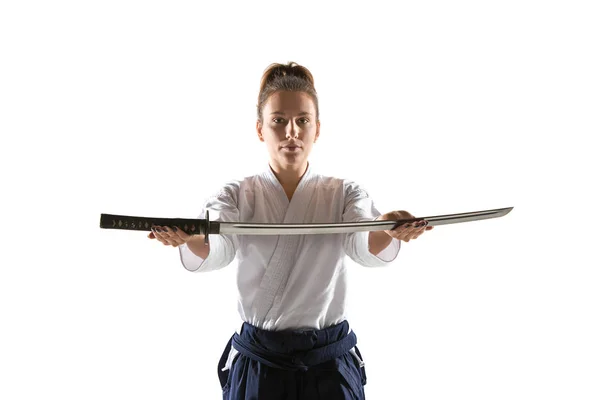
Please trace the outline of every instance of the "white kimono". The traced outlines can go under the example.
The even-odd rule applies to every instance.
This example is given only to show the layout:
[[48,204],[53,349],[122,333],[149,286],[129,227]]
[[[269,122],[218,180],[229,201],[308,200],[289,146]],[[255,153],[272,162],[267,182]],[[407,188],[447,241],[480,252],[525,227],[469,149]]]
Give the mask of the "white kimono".
[[[289,235],[209,235],[210,252],[206,259],[196,256],[185,244],[179,246],[181,262],[186,269],[193,272],[207,272],[225,267],[238,257],[237,284],[239,295],[238,310],[243,321],[265,330],[302,329],[322,329],[346,320],[347,273],[346,254],[357,263],[366,267],[388,266],[396,257],[400,248],[400,240],[393,239],[388,247],[375,256],[368,249],[368,232],[356,232],[347,234]],[[204,218],[205,209],[209,210],[211,220],[265,223],[318,223],[368,221],[376,219],[380,214],[364,189],[352,181],[319,175],[313,172],[310,163],[290,201],[268,163],[264,172],[228,183],[216,194],[207,200],[198,218]],[[236,352],[232,347],[230,362]]]
[[[210,252],[206,259],[197,256],[184,244],[179,247],[181,262],[186,269],[193,272],[211,271],[225,267],[237,257],[238,310],[243,321],[265,330],[302,329],[322,329],[346,320],[347,273],[345,255],[364,267],[376,267],[388,265],[396,258],[400,249],[400,241],[395,239],[376,256],[369,252],[369,231],[345,234],[293,235],[270,236],[266,235],[209,235]],[[218,193],[208,199],[198,218],[204,218],[205,209],[209,210],[211,221],[232,221],[266,223],[315,223],[373,221],[380,215],[366,191],[352,181],[319,175],[313,172],[310,163],[290,201],[269,165],[263,173],[227,183]],[[238,351],[232,347],[223,371],[229,369]],[[360,364],[364,364],[353,348],[350,352]]]

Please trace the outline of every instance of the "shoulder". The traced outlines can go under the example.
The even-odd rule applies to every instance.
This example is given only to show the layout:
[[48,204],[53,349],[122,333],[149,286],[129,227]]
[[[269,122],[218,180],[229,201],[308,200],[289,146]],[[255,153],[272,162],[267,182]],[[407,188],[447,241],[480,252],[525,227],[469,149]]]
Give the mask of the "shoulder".
[[352,179],[341,177],[327,176],[319,174],[315,174],[314,177],[315,184],[322,190],[328,191],[329,190],[340,192],[347,201],[352,199],[369,197],[368,193],[364,185]]
[[365,186],[361,183],[351,179],[346,178],[342,178],[342,184],[343,188],[346,198],[369,197]]
[[247,192],[253,190],[258,186],[262,177],[260,173],[248,175],[231,178],[215,190],[214,189],[210,197],[213,198],[223,200],[228,200],[237,203],[241,192]]
[[240,190],[241,185],[242,187],[243,180],[239,179],[231,179],[226,181],[222,184],[220,186],[214,187],[208,191],[209,193],[206,200],[209,202],[215,202],[233,204],[237,204]]

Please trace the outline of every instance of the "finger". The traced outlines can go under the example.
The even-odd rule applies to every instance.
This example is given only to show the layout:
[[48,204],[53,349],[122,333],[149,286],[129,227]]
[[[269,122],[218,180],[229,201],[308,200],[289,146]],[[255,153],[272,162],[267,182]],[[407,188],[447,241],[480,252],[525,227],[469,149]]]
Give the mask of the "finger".
[[162,226],[159,228],[161,228],[163,235],[164,238],[168,239],[172,238],[171,237],[174,233],[171,228],[170,228],[167,226]]
[[405,227],[401,228],[403,229],[391,231],[392,235],[391,236],[399,240],[407,242],[407,241],[411,239],[414,234],[414,229],[409,226]]
[[173,229],[168,226],[164,226],[162,227],[161,227],[163,231],[163,236],[167,243],[171,246],[176,247],[180,245],[181,240],[177,234],[173,231]]
[[427,230],[427,226],[428,222],[424,220],[419,220],[421,221],[415,221],[413,224],[412,231],[410,232],[411,236],[412,239],[416,239]]
[[413,223],[413,225],[417,228],[421,228],[427,225],[429,223],[425,220],[418,220]]
[[427,227],[426,226],[426,221],[416,221],[411,229],[412,230],[407,233],[410,235],[411,239],[417,239],[420,235],[424,233]]
[[390,231],[395,232],[402,232],[407,230],[405,229],[409,229],[411,225],[410,223],[405,223],[401,225]]
[[157,240],[165,245],[168,245],[164,236],[163,235],[161,228],[157,226],[154,226],[151,228]]
[[391,237],[401,241],[407,241],[405,240],[411,236],[408,232],[408,228],[398,230],[388,231],[388,233]]
[[418,238],[420,235],[420,233],[418,229],[413,229],[408,234],[409,239],[413,240]]
[[176,227],[174,227],[173,230],[176,236],[184,242],[187,242],[192,235],[190,235],[183,231],[183,230]]
[[171,239],[174,243],[173,246],[176,247],[186,243],[192,235],[190,235],[186,233],[181,229],[177,227],[169,227],[170,231],[172,232],[171,235]]
[[421,234],[427,230],[429,230],[433,229],[433,226],[429,226],[427,221],[418,221],[418,222],[416,225],[417,228],[420,233]]

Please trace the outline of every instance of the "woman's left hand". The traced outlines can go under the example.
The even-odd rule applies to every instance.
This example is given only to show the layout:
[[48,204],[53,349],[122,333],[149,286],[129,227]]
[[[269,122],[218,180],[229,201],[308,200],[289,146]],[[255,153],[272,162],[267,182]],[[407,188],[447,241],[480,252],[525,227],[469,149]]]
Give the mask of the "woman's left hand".
[[[393,238],[407,242],[408,242],[412,239],[416,239],[426,231],[433,229],[433,226],[426,226],[426,221],[415,221],[417,222],[407,223],[402,225],[392,230],[385,230],[386,233]],[[395,221],[401,219],[408,219],[415,218],[413,215],[406,211],[392,211],[378,217],[377,220],[391,220]]]

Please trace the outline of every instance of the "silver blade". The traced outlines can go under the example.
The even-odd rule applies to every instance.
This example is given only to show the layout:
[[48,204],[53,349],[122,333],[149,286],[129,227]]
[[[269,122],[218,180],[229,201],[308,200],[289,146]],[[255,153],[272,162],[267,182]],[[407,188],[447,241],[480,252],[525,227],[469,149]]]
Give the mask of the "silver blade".
[[509,213],[514,208],[512,207],[464,213],[443,215],[408,219],[403,219],[395,221],[375,221],[353,222],[331,223],[307,223],[285,224],[259,223],[246,223],[211,221],[211,224],[219,224],[219,233],[224,234],[269,235],[323,234],[347,233],[365,231],[373,231],[390,230],[405,223],[426,220],[429,226],[445,225],[501,217]]

